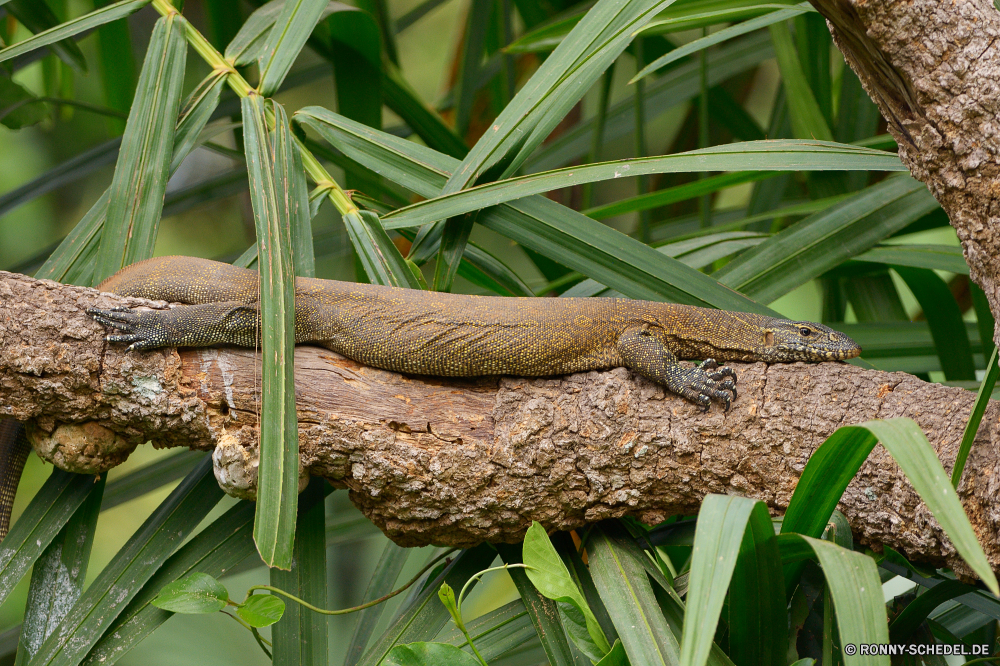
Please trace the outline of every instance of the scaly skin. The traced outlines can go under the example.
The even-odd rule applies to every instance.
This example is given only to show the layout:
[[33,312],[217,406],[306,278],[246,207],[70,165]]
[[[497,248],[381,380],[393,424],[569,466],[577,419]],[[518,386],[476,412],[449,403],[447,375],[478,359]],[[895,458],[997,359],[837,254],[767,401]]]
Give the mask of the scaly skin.
[[[848,337],[819,324],[784,320],[765,316],[637,300],[593,298],[510,298],[437,293],[315,279],[296,279],[296,343],[315,342],[364,364],[393,371],[434,376],[470,376],[493,375],[543,376],[625,366],[708,409],[713,399],[727,407],[736,396],[734,371],[718,367],[716,360],[784,362],[841,360],[857,356],[861,349]],[[90,310],[96,320],[121,331],[107,340],[127,344],[136,351],[166,346],[257,345],[259,340],[258,273],[221,263],[186,257],[164,257],[133,264],[108,279],[98,287],[112,293],[188,304],[167,311],[147,312]],[[708,359],[700,368],[684,367],[678,359]]]

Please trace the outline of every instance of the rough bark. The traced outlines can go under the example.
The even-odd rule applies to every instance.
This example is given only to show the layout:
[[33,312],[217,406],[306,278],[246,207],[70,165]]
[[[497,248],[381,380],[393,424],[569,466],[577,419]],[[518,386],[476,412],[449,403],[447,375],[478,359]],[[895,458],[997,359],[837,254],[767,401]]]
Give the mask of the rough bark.
[[[715,407],[707,413],[622,368],[549,379],[502,378],[449,381],[405,376],[362,366],[319,347],[298,347],[295,358],[302,470],[350,490],[353,501],[388,535],[404,546],[432,543],[468,546],[483,541],[515,541],[534,519],[549,528],[570,529],[602,518],[629,515],[654,523],[674,514],[694,514],[706,493],[736,493],[764,500],[776,513],[786,507],[809,455],[839,426],[875,418],[912,417],[922,426],[948,469],[954,459],[974,396],[966,391],[923,382],[909,375],[866,370],[843,364],[738,364],[740,395],[729,414]],[[254,486],[260,363],[252,350],[212,349],[131,353],[103,342],[104,330],[84,314],[85,308],[150,303],[0,272],[0,414],[28,421],[34,442],[49,459],[76,471],[101,469],[116,463],[141,442],[215,450],[216,474],[229,493],[252,495]],[[860,538],[873,545],[888,544],[917,559],[966,571],[937,525],[887,453],[877,447],[839,506]],[[990,404],[959,493],[995,569],[1000,569],[1000,511],[994,501],[1000,476],[1000,405]]]
[[1000,162],[1000,14],[989,0],[810,0],[827,19],[835,41],[873,100],[877,103],[899,145],[899,155],[915,177],[926,183],[949,217],[960,238],[973,280],[984,289],[995,318],[1000,322],[1000,236],[997,231],[1000,220]]

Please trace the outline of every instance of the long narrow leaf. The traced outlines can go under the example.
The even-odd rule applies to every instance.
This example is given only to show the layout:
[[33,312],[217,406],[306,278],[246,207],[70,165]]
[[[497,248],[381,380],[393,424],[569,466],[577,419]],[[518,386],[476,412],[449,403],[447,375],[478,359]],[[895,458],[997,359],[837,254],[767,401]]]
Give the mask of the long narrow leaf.
[[[399,575],[413,550],[403,548],[388,540],[370,581],[361,603],[369,603],[391,592]],[[385,604],[377,604],[358,613],[354,631],[347,649],[343,666],[355,666],[363,655],[385,609]]]
[[94,484],[93,477],[68,473],[55,468],[48,479],[32,500],[0,544],[0,603],[4,602],[24,575],[62,529],[87,498]]
[[144,523],[88,588],[48,639],[42,643],[29,666],[77,666],[143,585],[221,499],[222,492],[214,478],[210,459],[206,458],[171,494]]
[[386,215],[384,219],[387,229],[415,226],[481,209],[555,189],[592,182],[654,174],[712,171],[795,171],[852,170],[905,171],[904,167],[897,157],[888,153],[842,144],[808,141],[769,140],[724,145],[666,156],[615,161],[562,169],[490,183],[454,193],[446,193],[427,201],[415,204]]
[[862,252],[939,206],[922,183],[906,176],[888,179],[789,227],[762,244],[744,253],[715,273],[715,277],[723,284],[764,302],[770,302],[800,285]]
[[[493,179],[494,172],[502,178],[519,168],[531,153],[543,141],[603,72],[628,45],[634,32],[642,27],[661,9],[671,4],[674,0],[640,0],[623,4],[613,0],[599,0],[537,71],[503,110],[449,178],[442,191],[445,195],[458,192],[481,178]],[[449,287],[468,239],[472,223],[452,224],[444,230],[446,241],[439,254],[435,282],[445,288]],[[457,214],[434,217],[424,222],[448,219],[472,211],[468,210]],[[429,229],[423,229],[414,243],[418,248]]]
[[[827,583],[827,588],[832,598],[838,632],[842,644],[852,644],[858,646],[872,644],[886,644],[890,643],[881,583],[874,560],[864,554],[854,552],[829,542],[804,536],[800,536],[812,549],[818,558]],[[856,650],[853,655],[843,651],[846,666],[889,666],[890,661],[888,655],[876,656],[861,654],[862,650]]]
[[963,380],[975,380],[975,366],[970,343],[960,309],[944,280],[933,271],[928,269],[897,266],[893,269],[903,279],[922,307],[930,328],[946,379],[950,381]]
[[777,23],[769,26],[786,92],[792,126],[796,137],[802,139],[814,139],[832,141],[833,136],[805,75],[802,64],[796,51],[787,23]]
[[174,614],[149,604],[164,586],[197,571],[219,577],[255,553],[252,532],[254,510],[253,503],[244,501],[239,503],[209,525],[171,556],[146,583],[93,648],[82,663],[91,666],[109,666],[120,659]]
[[658,58],[643,68],[629,82],[630,84],[635,82],[679,59],[710,47],[753,31],[794,17],[805,12],[816,11],[807,2],[795,7],[772,12],[760,17],[745,21],[724,29],[716,31],[705,37],[691,41],[679,48],[673,50]]
[[627,552],[620,548],[597,526],[593,530],[588,546],[591,572],[596,586],[614,623],[631,664],[672,666],[680,663],[680,647],[657,602],[644,567]]
[[782,533],[798,533],[813,537],[821,535],[832,512],[847,486],[876,444],[880,442],[887,449],[936,519],[957,550],[990,590],[997,594],[998,588],[997,580],[978,541],[955,491],[927,438],[916,423],[906,417],[882,421],[871,421],[855,426],[841,427],[822,444],[811,457],[799,480],[782,524]]
[[[557,603],[541,595],[528,578],[528,574],[522,568],[512,568],[508,571],[520,595],[535,631],[551,666],[572,666],[574,660],[560,620]],[[523,563],[521,545],[513,544],[497,544],[497,550],[506,565]]]
[[1000,375],[1000,365],[998,365],[998,348],[994,347],[992,355],[987,364],[987,370],[981,384],[967,423],[952,472],[951,479],[953,487],[958,488],[967,459],[981,423],[982,418],[989,403],[990,397]]
[[716,628],[735,568],[746,528],[759,502],[735,496],[707,495],[700,509],[693,550],[688,587],[688,604],[684,619],[683,638],[681,642],[680,659],[681,666],[704,666],[715,636]]
[[327,0],[287,0],[277,18],[265,44],[260,60],[260,82],[258,90],[262,96],[269,97],[277,91],[305,44],[327,6]]
[[[709,277],[659,253],[642,243],[544,197],[535,196],[483,211],[477,220],[482,225],[630,297],[651,300],[669,300],[697,305],[710,305],[726,309],[774,314],[769,310],[720,285]],[[427,148],[358,124],[324,109],[309,107],[298,111],[298,121],[314,128],[351,158],[423,196],[435,196],[459,161]]]
[[377,666],[394,646],[419,641],[433,640],[445,625],[450,616],[436,594],[442,582],[446,582],[454,589],[461,589],[471,577],[489,566],[497,554],[487,543],[461,553],[437,578],[425,585],[368,649],[360,661],[358,666]]
[[288,221],[295,203],[289,200],[292,141],[284,112],[280,105],[274,104],[275,128],[274,144],[269,140],[264,111],[265,101],[258,94],[242,99],[245,145],[258,243],[261,304],[261,322],[267,322],[261,333],[263,358],[261,434],[257,506],[254,537],[263,560],[268,566],[289,569],[292,561],[299,470],[297,421],[295,403],[293,368],[294,348],[294,277]]
[[75,514],[38,560],[33,569],[15,666],[21,666],[28,662],[41,644],[62,620],[81,595],[86,578],[96,526],[102,503],[102,497],[107,476],[105,472],[93,485],[87,499],[77,510]]
[[132,14],[147,4],[152,0],[125,0],[103,7],[83,16],[60,24],[4,49],[0,50],[0,63],[29,52],[35,49],[55,43]]
[[[290,572],[271,568],[270,575],[271,584],[319,608],[327,608],[326,546],[324,498],[329,487],[323,479],[316,477],[300,496],[293,564]],[[296,604],[287,604],[283,617],[272,626],[273,662],[291,666],[326,666],[328,657],[328,618]]]
[[141,74],[135,99],[129,117],[110,192],[108,212],[95,269],[95,280],[102,280],[129,264],[151,257],[161,214],[173,145],[174,129],[180,103],[187,49],[180,18],[174,14],[161,18],[154,29]]

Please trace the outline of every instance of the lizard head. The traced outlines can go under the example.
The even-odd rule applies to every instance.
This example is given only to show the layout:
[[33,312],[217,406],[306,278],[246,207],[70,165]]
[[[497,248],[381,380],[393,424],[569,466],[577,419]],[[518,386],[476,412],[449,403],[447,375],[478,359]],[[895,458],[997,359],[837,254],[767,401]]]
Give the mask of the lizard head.
[[763,348],[760,354],[762,360],[773,362],[806,361],[827,361],[842,360],[857,357],[861,352],[860,346],[848,336],[823,325],[812,322],[772,319],[765,323],[764,332]]

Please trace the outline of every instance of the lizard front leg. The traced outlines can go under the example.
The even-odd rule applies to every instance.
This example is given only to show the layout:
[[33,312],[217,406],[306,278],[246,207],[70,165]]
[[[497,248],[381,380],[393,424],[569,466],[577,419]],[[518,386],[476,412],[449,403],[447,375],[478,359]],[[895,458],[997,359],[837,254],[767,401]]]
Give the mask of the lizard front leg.
[[128,344],[130,350],[139,351],[171,346],[196,347],[224,344],[253,347],[259,343],[260,311],[255,305],[247,305],[236,302],[221,302],[198,305],[181,305],[168,310],[140,311],[124,309],[104,310],[91,308],[87,310],[88,314],[99,323],[117,329],[118,333],[105,337],[109,342]]
[[661,329],[648,326],[637,326],[626,330],[618,338],[617,349],[627,367],[708,410],[713,400],[722,403],[727,412],[733,399],[737,397],[735,372],[731,368],[721,367],[712,359],[707,359],[701,366],[692,368],[683,366],[667,346],[665,336]]

